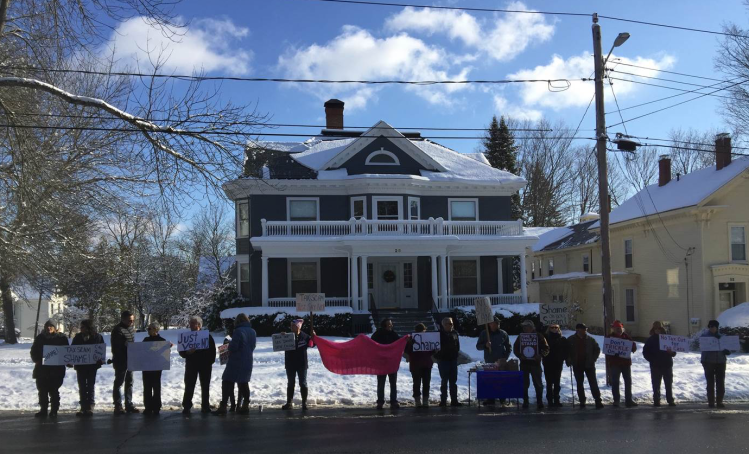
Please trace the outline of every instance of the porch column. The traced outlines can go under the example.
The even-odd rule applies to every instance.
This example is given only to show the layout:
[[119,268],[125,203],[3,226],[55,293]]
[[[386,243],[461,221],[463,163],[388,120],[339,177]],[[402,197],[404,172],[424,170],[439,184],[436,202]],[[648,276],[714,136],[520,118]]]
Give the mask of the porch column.
[[369,310],[368,305],[369,296],[368,287],[367,262],[367,256],[363,255],[361,257],[361,306],[362,310]]
[[358,256],[352,255],[351,260],[351,277],[350,281],[351,289],[351,305],[352,309],[357,310],[361,310],[361,305],[359,301],[359,289],[358,266]]
[[526,265],[525,254],[519,254],[520,264],[520,274],[522,302],[527,303],[528,301],[527,286]]
[[503,261],[502,257],[497,257],[497,293],[500,294],[500,295],[504,293],[503,286]]
[[264,255],[261,258],[261,280],[262,284],[261,291],[262,306],[267,308],[268,304],[268,294],[269,296],[268,287],[268,257]]
[[438,306],[442,309],[448,309],[447,288],[447,255],[440,255],[440,288],[441,304]]
[[433,302],[436,307],[439,307],[438,278],[437,265],[437,261],[438,255],[431,255],[431,290],[432,294]]

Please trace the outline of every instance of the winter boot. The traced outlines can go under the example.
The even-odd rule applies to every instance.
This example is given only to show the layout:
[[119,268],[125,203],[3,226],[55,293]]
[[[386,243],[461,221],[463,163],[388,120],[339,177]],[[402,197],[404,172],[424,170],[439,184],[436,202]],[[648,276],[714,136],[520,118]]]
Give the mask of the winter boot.
[[216,410],[212,412],[212,414],[218,416],[222,416],[227,414],[227,406],[225,402],[221,402],[219,406]]
[[308,388],[306,387],[300,387],[300,391],[302,400],[302,410],[305,411],[309,408],[307,406]]
[[631,408],[636,407],[640,404],[638,404],[634,401],[629,401],[625,403],[626,408]]
[[293,402],[294,389],[293,387],[287,386],[287,400],[286,404],[282,406],[282,410],[290,410],[294,407],[293,406],[292,400]]
[[661,405],[661,404],[660,400],[656,400],[658,399],[654,400],[653,405],[655,407],[660,407]]
[[421,398],[419,397],[415,397],[414,400],[414,406],[416,407],[420,407],[421,405]]
[[399,403],[396,401],[391,401],[390,404],[390,408],[393,409],[399,409],[400,407]]
[[537,410],[541,410],[545,408],[542,400],[540,399],[538,399],[537,404]]
[[48,414],[48,410],[47,406],[43,406],[39,409],[41,410],[35,414],[34,417],[36,418],[40,418],[42,419],[47,418]]
[[121,406],[115,406],[115,407],[113,412],[115,416],[119,416],[120,415],[125,414],[125,412]]
[[249,402],[247,401],[243,401],[241,407],[237,412],[237,414],[245,415],[249,414]]
[[529,404],[527,399],[524,399],[523,402],[522,407],[523,409],[527,409],[529,408]]
[[596,409],[600,409],[604,408],[604,406],[601,400],[596,400],[596,401],[595,405]]

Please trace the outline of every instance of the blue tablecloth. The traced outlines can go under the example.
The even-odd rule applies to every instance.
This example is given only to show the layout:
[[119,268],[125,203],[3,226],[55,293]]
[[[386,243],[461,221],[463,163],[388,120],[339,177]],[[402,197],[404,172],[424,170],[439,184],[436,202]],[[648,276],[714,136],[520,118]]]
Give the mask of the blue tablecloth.
[[523,386],[523,373],[519,371],[476,371],[477,383],[477,399],[506,399],[523,398],[524,393]]

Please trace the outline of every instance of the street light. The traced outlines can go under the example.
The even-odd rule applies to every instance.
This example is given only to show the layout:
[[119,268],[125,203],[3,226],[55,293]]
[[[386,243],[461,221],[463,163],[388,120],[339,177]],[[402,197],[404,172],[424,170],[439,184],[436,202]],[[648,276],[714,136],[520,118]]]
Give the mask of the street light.
[[614,49],[614,48],[619,47],[623,44],[629,39],[630,35],[630,34],[626,32],[621,32],[623,33],[619,33],[612,46],[612,47],[603,63],[605,67],[605,65],[608,60]]

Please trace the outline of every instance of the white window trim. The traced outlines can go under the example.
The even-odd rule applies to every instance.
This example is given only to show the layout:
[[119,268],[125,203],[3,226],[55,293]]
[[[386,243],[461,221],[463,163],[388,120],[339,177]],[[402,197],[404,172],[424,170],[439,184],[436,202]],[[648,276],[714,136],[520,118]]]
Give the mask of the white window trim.
[[[584,272],[591,273],[591,269],[590,254],[586,253],[581,255],[581,259],[582,271]],[[585,258],[589,259],[588,260],[588,269],[587,272],[584,268],[585,262]]]
[[[241,271],[240,266],[245,264],[249,266],[250,264],[249,255],[244,254],[235,256],[236,270],[236,289],[237,293],[241,296]],[[249,282],[251,287],[252,277],[252,271],[250,268],[250,278]]]
[[480,220],[479,213],[479,198],[448,198],[448,219],[452,222],[452,210],[451,206],[453,201],[463,201],[467,202],[472,201],[475,203],[475,209],[476,221]]
[[350,209],[351,217],[354,217],[354,205],[355,201],[363,201],[363,214],[364,212],[363,218],[366,219],[367,209],[367,200],[366,196],[358,196],[354,197],[350,197]]
[[[623,317],[626,323],[638,323],[638,307],[637,303],[638,299],[637,288],[624,288],[624,312]],[[634,318],[633,320],[627,320],[627,301],[626,294],[627,290],[632,290],[633,296]]]
[[291,264],[296,262],[307,263],[313,262],[316,263],[316,279],[317,293],[320,293],[321,285],[321,279],[320,258],[287,258],[287,293],[288,297],[292,298],[295,296],[291,294],[292,281],[291,268]]
[[403,197],[395,196],[372,196],[372,216],[373,220],[378,220],[377,211],[377,202],[382,201],[396,201],[398,204],[398,220],[403,220]]
[[[630,270],[634,269],[634,243],[633,238],[630,237],[622,239],[623,263],[625,269]],[[632,246],[631,250],[632,260],[632,266],[627,268],[626,263],[626,242],[629,240]]]
[[420,198],[418,197],[408,197],[407,200],[408,200],[407,205],[407,216],[408,220],[411,220],[411,203],[412,201],[416,201],[418,210],[417,219],[415,220],[419,220],[421,219]]
[[[391,152],[386,150],[381,147],[381,149],[373,152],[368,155],[365,161],[365,165],[378,166],[399,166],[400,162],[397,156]],[[394,160],[394,162],[388,163],[375,162],[371,162],[371,159],[379,155],[384,155],[388,156]]]
[[450,286],[449,294],[452,295],[454,294],[454,281],[455,275],[453,265],[453,260],[463,261],[474,260],[476,263],[477,274],[476,278],[477,282],[477,295],[482,295],[481,278],[481,264],[480,257],[474,256],[465,257],[461,256],[449,256],[449,269],[448,278]]
[[552,276],[553,276],[555,272],[554,259],[553,257],[549,257],[551,258],[547,258],[547,276],[551,277]]
[[307,201],[311,200],[316,201],[316,220],[319,221],[320,219],[320,202],[319,197],[286,197],[286,205],[287,221],[291,221],[290,216],[290,201]]
[[734,260],[732,254],[731,229],[733,227],[743,227],[744,229],[745,256],[749,259],[749,244],[747,244],[747,233],[749,230],[746,223],[732,222],[727,224],[728,238],[728,250],[729,262],[734,263],[748,263],[748,260]]
[[[250,236],[251,230],[250,214],[249,199],[243,199],[235,202],[235,238],[239,239],[242,238],[247,238]],[[241,223],[239,206],[242,204],[247,204],[248,212],[248,236],[240,235],[241,227]]]

